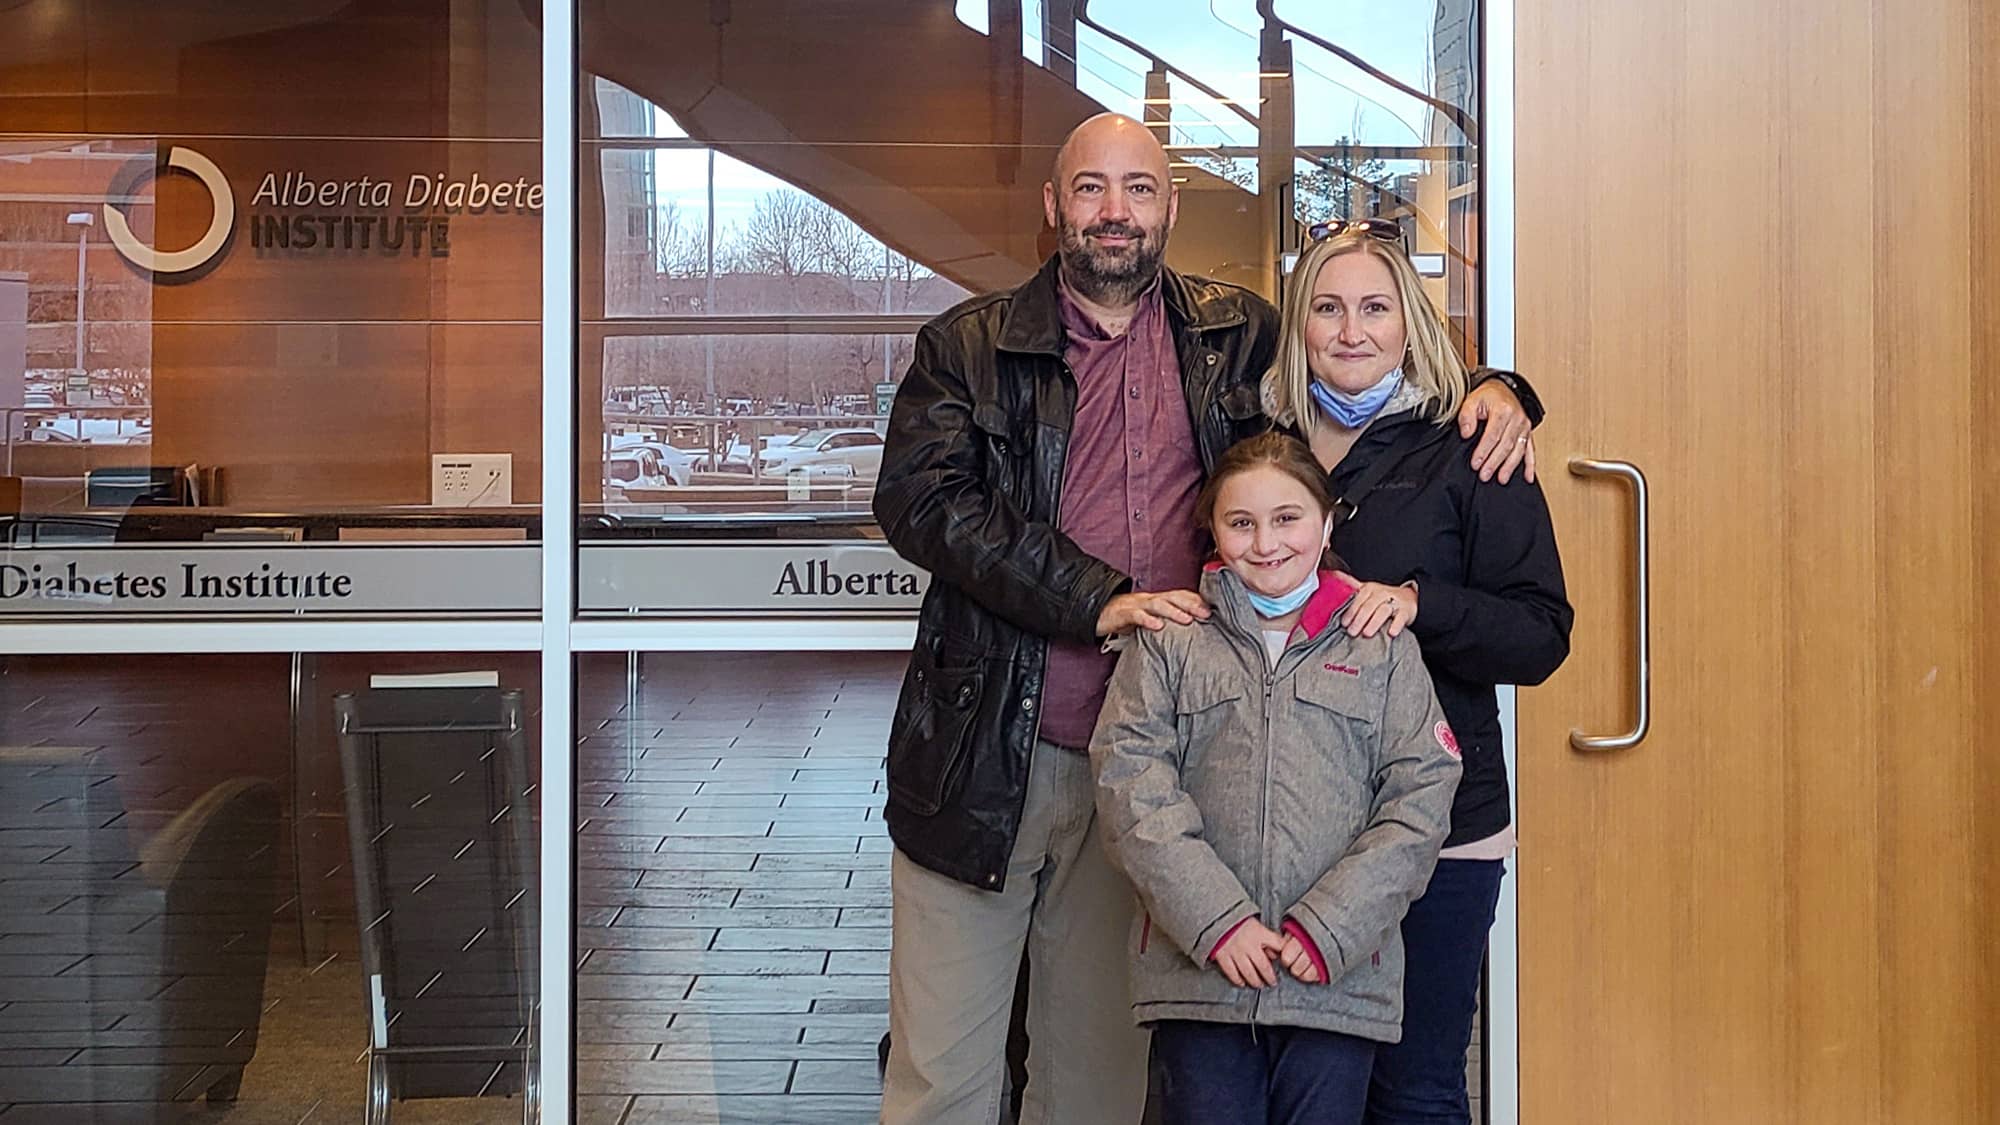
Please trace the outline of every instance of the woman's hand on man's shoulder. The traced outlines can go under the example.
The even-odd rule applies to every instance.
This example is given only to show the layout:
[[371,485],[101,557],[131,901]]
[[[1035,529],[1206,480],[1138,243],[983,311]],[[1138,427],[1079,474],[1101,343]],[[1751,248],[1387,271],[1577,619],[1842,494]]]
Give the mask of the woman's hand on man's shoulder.
[[1512,389],[1499,379],[1488,379],[1466,395],[1458,414],[1459,433],[1468,440],[1484,426],[1484,432],[1472,455],[1471,464],[1481,480],[1496,480],[1503,485],[1510,480],[1517,467],[1522,469],[1525,481],[1536,481],[1535,449],[1532,436],[1533,422]]

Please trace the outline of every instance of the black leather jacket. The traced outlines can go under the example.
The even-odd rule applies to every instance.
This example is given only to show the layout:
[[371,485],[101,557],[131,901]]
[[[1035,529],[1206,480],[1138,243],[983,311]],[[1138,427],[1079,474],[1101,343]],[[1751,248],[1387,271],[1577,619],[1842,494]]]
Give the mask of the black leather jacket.
[[[887,539],[902,556],[931,573],[912,656],[895,711],[887,756],[887,825],[898,849],[928,868],[980,888],[1001,890],[1020,821],[1043,684],[1048,637],[1090,641],[1104,603],[1130,586],[1130,577],[1079,549],[1056,525],[1076,396],[1058,305],[1056,259],[1051,259],[1035,277],[1013,291],[974,298],[932,320],[917,335],[913,362],[895,397],[873,508]],[[1230,445],[1265,428],[1258,383],[1273,358],[1279,320],[1270,303],[1239,287],[1166,271],[1161,282],[1200,459],[1207,470]]]

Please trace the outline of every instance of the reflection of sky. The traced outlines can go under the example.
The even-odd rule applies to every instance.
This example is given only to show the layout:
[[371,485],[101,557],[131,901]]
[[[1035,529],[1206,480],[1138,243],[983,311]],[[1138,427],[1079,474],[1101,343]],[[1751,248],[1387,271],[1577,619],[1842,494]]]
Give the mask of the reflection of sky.
[[[1094,21],[1147,47],[1256,113],[1258,60],[1256,0],[1094,0],[1089,10]],[[1424,144],[1429,108],[1310,43],[1294,40],[1294,61],[1299,75],[1295,101],[1298,144],[1325,144],[1343,136],[1378,145]],[[1342,46],[1417,89],[1432,89],[1432,34],[1436,0],[1279,0],[1277,12],[1290,22]],[[1140,116],[1147,60],[1089,28],[1079,28],[1078,87],[1111,109]],[[1255,145],[1255,130],[1247,123],[1192,88],[1179,83],[1173,91],[1177,138],[1184,143]],[[699,151],[661,150],[655,155],[660,205],[675,204],[689,228],[700,231],[707,208],[707,154]],[[748,165],[717,154],[715,200],[718,229],[746,225],[760,196],[789,185]],[[1024,0],[1025,54],[1040,61],[1040,0]],[[959,22],[984,32],[987,0],[956,0]],[[686,136],[663,111],[655,116],[657,136]]]
[[[1149,50],[1256,112],[1259,20],[1253,0],[1095,0],[1090,7],[1092,20]],[[1426,127],[1427,107],[1314,45],[1295,39],[1297,137],[1300,144],[1328,143],[1342,136],[1379,144],[1418,144]],[[1344,47],[1416,89],[1431,89],[1433,4],[1407,0],[1279,0],[1278,15],[1297,26]],[[1086,26],[1079,29],[1079,86],[1110,108],[1138,116],[1148,61]],[[1189,120],[1190,139],[1199,143],[1255,144],[1254,129],[1223,107],[1191,88],[1174,90],[1173,116]],[[1039,59],[1040,4],[1026,0],[1024,53]],[[986,24],[985,0],[957,0],[959,21],[984,32]]]
[[[655,158],[660,207],[672,204],[681,212],[683,222],[690,230],[702,230],[708,204],[706,186],[708,154],[700,150],[658,150]],[[715,198],[717,230],[747,225],[757,200],[770,191],[788,188],[788,183],[719,152],[715,159]]]

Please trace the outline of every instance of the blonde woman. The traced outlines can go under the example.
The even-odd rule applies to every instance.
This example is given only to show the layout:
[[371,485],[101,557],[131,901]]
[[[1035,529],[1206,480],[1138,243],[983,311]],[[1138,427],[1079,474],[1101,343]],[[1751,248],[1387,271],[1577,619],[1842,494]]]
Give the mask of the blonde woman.
[[1338,501],[1332,544],[1359,588],[1340,620],[1353,636],[1413,633],[1463,757],[1463,775],[1453,804],[1450,831],[1431,883],[1402,922],[1407,965],[1402,1041],[1378,1051],[1369,1093],[1369,1124],[1470,1122],[1464,1067],[1487,938],[1513,837],[1495,687],[1540,683],[1566,658],[1571,620],[1553,528],[1543,494],[1530,477],[1507,483],[1483,479],[1468,463],[1482,435],[1465,436],[1453,422],[1472,380],[1403,248],[1401,229],[1388,219],[1364,219],[1317,226],[1286,292],[1279,348],[1262,390],[1272,420],[1307,440]]

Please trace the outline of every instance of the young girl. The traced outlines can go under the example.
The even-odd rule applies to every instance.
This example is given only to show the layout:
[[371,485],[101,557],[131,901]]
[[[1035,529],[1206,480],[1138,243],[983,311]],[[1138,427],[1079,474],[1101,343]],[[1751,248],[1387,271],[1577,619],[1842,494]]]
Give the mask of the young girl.
[[1099,807],[1109,845],[1138,891],[1145,914],[1134,929],[1134,1018],[1153,1027],[1153,1077],[1165,1123],[1360,1122],[1376,1043],[1398,1039],[1403,992],[1399,922],[1435,864],[1460,770],[1454,741],[1411,637],[1350,637],[1337,621],[1355,589],[1323,567],[1333,509],[1324,472],[1298,439],[1272,432],[1243,442],[1224,454],[1197,502],[1197,520],[1212,531],[1220,561],[1206,569],[1201,591],[1215,611],[1207,621],[1138,634],[1117,667],[1091,747]]

